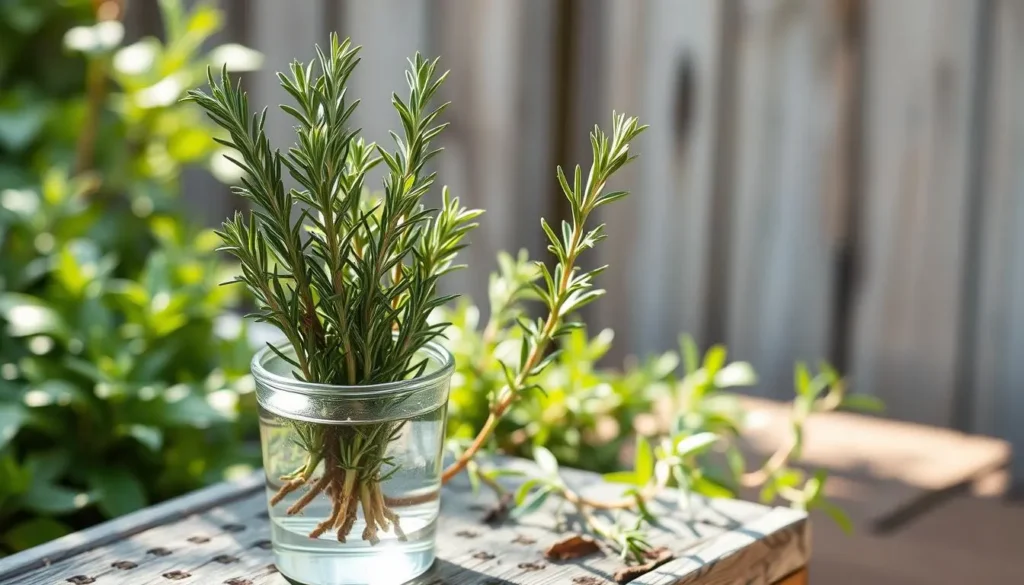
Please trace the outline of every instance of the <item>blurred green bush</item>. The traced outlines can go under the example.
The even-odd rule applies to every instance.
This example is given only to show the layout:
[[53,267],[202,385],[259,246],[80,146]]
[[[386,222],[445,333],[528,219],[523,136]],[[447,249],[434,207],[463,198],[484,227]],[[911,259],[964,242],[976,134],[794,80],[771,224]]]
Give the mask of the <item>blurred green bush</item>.
[[[725,349],[719,346],[709,350],[711,362],[696,376],[680,379],[681,354],[688,354],[683,374],[693,374],[701,367],[691,340],[684,338],[679,353],[667,352],[629,361],[623,369],[599,367],[599,363],[611,347],[613,335],[610,329],[591,337],[583,323],[561,339],[549,365],[537,381],[537,389],[515,403],[509,413],[501,419],[494,434],[494,444],[504,452],[530,458],[536,446],[546,447],[564,465],[604,473],[620,470],[631,459],[636,435],[654,436],[672,426],[690,433],[711,432],[737,434],[742,426],[742,412],[735,398],[719,391],[754,384],[757,377],[746,362],[725,363]],[[500,252],[497,271],[491,276],[488,289],[490,316],[482,323],[480,310],[466,298],[440,312],[438,319],[453,323],[447,332],[449,346],[456,358],[448,420],[449,449],[457,452],[476,435],[488,417],[493,396],[506,382],[502,362],[514,363],[521,348],[522,329],[515,323],[528,316],[529,304],[536,299],[532,286],[541,274],[523,251],[516,257]],[[721,488],[700,483],[696,491],[703,487],[721,496]],[[682,423],[674,418],[686,414]]]
[[[251,354],[243,329],[217,336],[215,320],[236,302],[237,288],[217,286],[227,277],[215,252],[217,236],[187,225],[178,202],[181,172],[187,167],[222,161],[212,129],[193,106],[179,103],[183,91],[203,81],[207,65],[243,70],[258,66],[259,54],[232,44],[201,53],[202,45],[221,25],[222,13],[204,4],[186,12],[177,0],[163,0],[164,42],[150,37],[124,47],[119,2],[76,0],[0,0],[0,335],[0,554],[23,549],[88,525],[220,479],[238,463],[257,460],[241,449],[243,428],[235,423],[241,405],[252,408],[248,361]],[[255,425],[252,413],[239,419]]]

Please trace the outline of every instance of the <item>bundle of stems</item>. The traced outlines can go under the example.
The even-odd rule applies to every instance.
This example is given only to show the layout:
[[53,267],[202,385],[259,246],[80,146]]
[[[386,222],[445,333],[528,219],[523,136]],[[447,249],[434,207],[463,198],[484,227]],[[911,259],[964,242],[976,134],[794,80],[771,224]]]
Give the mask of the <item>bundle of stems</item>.
[[[195,89],[187,93],[227,134],[218,141],[239,153],[232,160],[245,174],[235,193],[253,202],[251,214],[236,213],[219,231],[226,251],[238,258],[241,273],[236,280],[248,286],[259,306],[253,318],[279,327],[290,348],[270,347],[291,366],[295,377],[308,382],[353,386],[399,381],[423,374],[427,364],[419,350],[443,332],[448,324],[428,322],[429,314],[452,298],[438,293],[438,279],[458,267],[453,261],[480,211],[466,209],[443,188],[440,210],[425,209],[422,201],[436,180],[424,165],[441,150],[430,145],[445,127],[436,120],[447,104],[431,108],[430,103],[446,76],[436,72],[437,62],[414,56],[406,73],[409,97],[391,96],[402,125],[402,134],[391,133],[397,148],[393,152],[363,140],[348,125],[358,101],[346,99],[346,83],[358,60],[358,48],[332,34],[328,51],[316,50],[316,59],[307,64],[292,62],[289,75],[278,74],[281,84],[296,104],[280,106],[296,120],[296,142],[284,155],[272,148],[265,131],[266,110],[251,114],[245,93],[222,72],[219,82],[209,75],[210,93]],[[295,439],[306,454],[303,465],[284,477],[270,505],[279,505],[304,485],[310,488],[287,508],[287,514],[297,514],[323,493],[332,501],[332,512],[309,535],[316,538],[331,530],[344,543],[361,508],[366,527],[361,537],[373,544],[379,541],[378,531],[389,531],[403,539],[398,517],[381,491],[381,483],[398,470],[387,446],[401,434],[404,420],[357,425],[327,425],[293,422]],[[382,161],[386,167],[382,198],[366,197],[365,175]],[[284,169],[300,185],[298,189],[284,188]]]

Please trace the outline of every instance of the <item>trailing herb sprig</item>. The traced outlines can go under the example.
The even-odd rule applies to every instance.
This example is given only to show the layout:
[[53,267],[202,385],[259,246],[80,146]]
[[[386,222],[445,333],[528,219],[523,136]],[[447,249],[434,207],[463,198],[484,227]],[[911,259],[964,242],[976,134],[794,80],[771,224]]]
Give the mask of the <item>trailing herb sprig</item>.
[[558,260],[553,270],[543,263],[536,263],[544,285],[532,281],[532,290],[546,307],[547,317],[531,321],[521,317],[516,320],[523,332],[518,363],[501,363],[507,382],[496,394],[487,420],[475,439],[443,473],[443,480],[447,481],[459,473],[487,442],[501,417],[518,398],[537,387],[532,381],[557,357],[558,350],[550,347],[552,342],[579,326],[566,318],[605,292],[593,287],[593,278],[605,268],[584,271],[576,265],[581,252],[593,247],[605,237],[603,224],[588,229],[587,223],[592,212],[599,207],[625,197],[626,191],[605,192],[606,184],[613,174],[636,157],[629,154],[629,143],[646,128],[636,118],[613,114],[612,134],[610,138],[598,125],[591,131],[592,164],[584,184],[580,165],[575,167],[571,183],[561,168],[557,169],[558,181],[571,209],[571,221],[562,221],[559,234],[545,219],[540,221],[549,241],[548,249]]
[[[402,134],[393,133],[394,151],[363,141],[348,123],[358,102],[347,98],[346,82],[358,62],[358,48],[332,34],[329,51],[316,50],[317,58],[308,64],[292,62],[289,75],[279,74],[280,83],[296,103],[281,108],[296,120],[296,144],[284,155],[272,148],[265,131],[266,111],[251,115],[246,94],[223,73],[219,82],[209,75],[210,94],[195,89],[187,94],[229,133],[221,142],[239,153],[232,160],[245,174],[234,192],[255,204],[248,217],[238,212],[220,231],[225,250],[237,258],[242,272],[236,280],[250,288],[259,306],[253,317],[279,327],[287,340],[287,347],[270,346],[279,358],[293,366],[295,377],[309,382],[353,386],[397,381],[421,374],[428,364],[417,356],[425,344],[442,334],[448,324],[427,321],[432,312],[452,299],[437,292],[439,278],[457,268],[453,261],[480,211],[466,209],[443,188],[441,210],[427,210],[421,201],[435,183],[435,174],[426,172],[425,164],[441,151],[430,144],[446,127],[437,119],[447,104],[429,105],[447,74],[437,74],[437,62],[414,56],[407,71],[408,97],[391,96],[402,125]],[[402,539],[398,518],[381,492],[380,485],[394,470],[394,462],[386,456],[387,446],[400,435],[403,421],[360,425],[322,426],[296,422],[295,435],[308,456],[302,466],[286,476],[271,504],[276,505],[310,481],[322,462],[323,472],[307,492],[289,505],[288,514],[299,514],[319,493],[327,493],[333,503],[331,515],[309,534],[316,538],[332,528],[343,542],[355,521],[356,507],[361,506],[367,526],[362,538],[375,544],[378,530],[391,530]],[[364,197],[366,174],[381,162],[387,167],[381,199]],[[285,169],[302,189],[285,189],[282,176]]]

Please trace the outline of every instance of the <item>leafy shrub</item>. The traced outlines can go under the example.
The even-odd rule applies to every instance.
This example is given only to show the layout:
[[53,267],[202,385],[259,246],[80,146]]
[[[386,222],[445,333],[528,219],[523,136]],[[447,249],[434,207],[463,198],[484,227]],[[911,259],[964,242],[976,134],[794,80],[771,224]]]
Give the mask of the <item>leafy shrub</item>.
[[204,4],[186,13],[177,1],[162,1],[166,42],[150,38],[122,47],[123,27],[109,11],[98,22],[89,0],[15,0],[1,3],[0,22],[0,211],[0,552],[19,550],[214,481],[247,456],[240,450],[242,430],[234,421],[252,386],[248,373],[249,348],[243,330],[217,336],[216,319],[237,302],[232,287],[218,287],[225,273],[215,252],[216,235],[187,225],[177,201],[181,171],[190,165],[207,165],[220,159],[213,132],[193,106],[178,103],[183,91],[203,77],[207,64],[252,67],[259,56],[239,46],[223,46],[201,55],[201,45],[221,25],[221,13]]
[[[611,346],[612,334],[609,329],[589,338],[584,324],[580,324],[562,339],[546,368],[537,376],[532,391],[520,397],[499,422],[490,442],[504,452],[538,459],[604,473],[607,480],[624,484],[640,506],[655,483],[710,497],[734,497],[756,493],[765,504],[780,500],[799,508],[820,508],[845,527],[850,526],[844,512],[823,497],[824,471],[808,474],[793,466],[802,451],[804,421],[812,413],[838,409],[878,411],[882,405],[867,395],[847,395],[841,377],[825,363],[814,376],[802,363],[795,366],[790,438],[765,461],[749,462],[741,449],[746,416],[741,403],[731,390],[756,384],[756,374],[747,362],[727,362],[727,348],[716,344],[701,355],[691,338],[682,337],[679,352],[668,352],[626,365],[625,369],[602,369],[596,364]],[[451,323],[446,335],[456,359],[448,421],[449,448],[458,455],[486,424],[496,395],[507,383],[507,364],[517,361],[531,303],[537,300],[535,284],[542,275],[522,252],[518,257],[499,254],[499,268],[489,282],[490,318],[481,324],[480,310],[467,299],[439,313],[438,321]],[[514,503],[523,510],[536,506],[547,494],[564,492],[566,486],[534,478],[535,494],[528,489],[518,490]],[[471,480],[503,492],[492,480],[503,472],[475,464],[468,467]],[[634,540],[642,535],[619,527]],[[599,533],[609,528],[591,527]]]
[[[663,394],[679,361],[674,353],[649,356],[622,369],[598,367],[598,363],[611,347],[613,332],[607,329],[591,337],[584,326],[570,332],[561,342],[555,360],[541,374],[536,384],[545,391],[538,390],[518,401],[495,430],[495,444],[505,452],[529,457],[534,445],[545,445],[565,465],[602,472],[618,469],[621,464],[620,452],[636,418],[650,413],[657,398]],[[487,418],[493,396],[506,382],[501,363],[513,363],[520,352],[522,332],[515,322],[525,316],[528,302],[536,300],[531,285],[541,275],[522,251],[517,258],[502,252],[498,258],[498,271],[492,275],[488,286],[490,313],[487,323],[480,323],[481,311],[468,299],[462,299],[454,306],[440,312],[437,320],[452,323],[447,332],[447,345],[455,355],[457,370],[453,378],[449,411],[448,433],[455,444],[473,439]]]

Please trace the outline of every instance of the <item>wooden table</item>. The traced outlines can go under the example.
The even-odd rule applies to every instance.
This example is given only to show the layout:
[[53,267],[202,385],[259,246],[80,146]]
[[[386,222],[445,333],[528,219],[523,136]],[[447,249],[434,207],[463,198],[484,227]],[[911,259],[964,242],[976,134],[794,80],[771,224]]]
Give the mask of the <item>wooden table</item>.
[[[813,414],[805,423],[802,465],[812,469],[825,469],[830,473],[825,495],[843,507],[853,520],[858,532],[890,532],[927,511],[945,497],[1008,466],[1011,460],[1011,447],[1006,441],[939,428],[843,412]],[[749,416],[744,435],[761,457],[775,450],[788,438],[790,405],[756,398],[744,397],[742,403]]]
[[[100,585],[168,585],[175,583],[242,585],[286,585],[286,580],[275,570],[270,544],[262,472],[237,482],[220,484],[0,560],[0,584],[13,585],[95,584]],[[743,501],[693,499],[686,510],[671,495],[654,504],[665,512],[663,526],[653,531],[654,543],[672,550],[673,559],[633,579],[636,585],[685,584],[806,584],[810,545],[806,514],[786,508],[773,508]],[[464,476],[445,487],[437,546],[439,559],[429,572],[414,582],[419,585],[500,584],[536,584],[597,585],[610,582],[622,564],[616,555],[604,551],[566,562],[548,560],[543,554],[549,545],[572,533],[553,531],[553,497],[548,500],[547,507],[515,523],[507,521],[495,527],[481,521],[494,499],[490,493],[473,494]],[[604,483],[595,474],[566,470],[565,479],[589,496],[619,496],[623,487]],[[508,465],[528,467],[529,463],[513,459]]]
[[[1020,553],[1024,537],[1024,503],[1005,500],[1005,469],[1011,460],[1011,447],[1006,441],[949,430],[847,413],[824,413],[811,416],[805,429],[804,463],[811,468],[826,468],[829,473],[825,494],[850,514],[855,527],[853,534],[845,534],[826,516],[814,514],[813,557],[809,569],[816,582],[839,585],[959,585],[965,583],[1024,583],[1024,559]],[[743,398],[751,417],[745,434],[762,458],[786,439],[789,405],[766,400]]]

